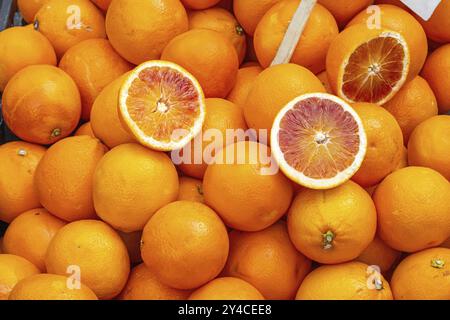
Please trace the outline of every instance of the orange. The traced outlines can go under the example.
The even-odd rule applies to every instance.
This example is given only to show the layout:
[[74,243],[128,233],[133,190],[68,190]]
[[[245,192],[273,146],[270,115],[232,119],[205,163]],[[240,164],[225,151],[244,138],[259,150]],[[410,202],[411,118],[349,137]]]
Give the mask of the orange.
[[392,291],[396,300],[450,300],[450,268],[450,249],[446,248],[432,248],[408,256],[400,263],[394,272],[391,281]]
[[59,67],[70,75],[76,83],[80,91],[82,106],[82,119],[87,121],[90,119],[90,115],[93,103],[103,88],[123,74],[132,69],[132,65],[125,60],[113,49],[108,40],[104,39],[87,39],[75,45],[68,50],[61,59],[59,63]]
[[70,76],[60,69],[49,65],[36,65],[27,67],[16,73],[5,88],[2,99],[3,105],[3,117],[9,128],[20,138],[26,141],[41,144],[51,144],[69,135],[77,126],[80,118],[81,108],[80,95],[77,86]]
[[248,94],[244,107],[244,115],[249,127],[258,130],[263,129],[270,131],[274,120],[279,111],[290,101],[300,95],[315,92],[325,92],[325,89],[319,79],[311,72],[305,68],[295,64],[284,64],[270,67],[261,72],[254,82],[254,83]]
[[240,278],[248,282],[256,288],[263,294],[265,298],[272,300],[289,299],[293,299],[300,284],[310,270],[311,262],[295,249],[289,238],[285,221],[280,221],[269,227],[259,232],[242,232],[235,230],[230,233],[230,252],[228,260],[223,272],[223,275]]
[[407,252],[413,252],[440,245],[450,236],[450,222],[448,218],[450,213],[450,184],[440,173],[428,168],[412,166],[395,171],[385,178],[376,189],[373,198],[378,212],[378,232],[381,239],[389,246],[397,250]]
[[290,102],[280,111],[275,119],[271,132],[271,145],[275,159],[286,176],[296,183],[312,189],[328,189],[338,186],[351,178],[361,165],[366,152],[367,140],[362,121],[354,110],[344,101],[333,95],[325,93],[313,93],[299,96]]
[[327,93],[333,94],[328,77],[328,75],[326,71],[320,72],[322,73],[317,74],[317,78],[319,79],[326,90]]
[[71,289],[66,285],[72,280],[65,276],[49,274],[40,274],[28,277],[19,282],[14,288],[10,295],[9,300],[86,300],[97,300],[97,297],[93,291],[81,282],[79,289]]
[[89,136],[93,138],[97,138],[96,137],[92,129],[91,124],[90,122],[86,122],[78,128],[74,134],[76,136],[85,135]]
[[106,17],[106,31],[109,39],[113,47],[126,59],[136,65],[152,59],[159,59],[164,48],[172,38],[188,30],[188,20],[186,12],[184,8],[179,0],[137,0],[133,1],[125,0],[116,0],[111,3],[108,9]]
[[380,268],[380,272],[384,274],[389,271],[392,267],[399,259],[401,255],[401,252],[391,248],[384,243],[380,238],[376,236],[366,249],[362,252],[356,260],[364,263],[371,266],[376,266]]
[[242,108],[244,107],[248,94],[254,83],[257,77],[263,70],[258,64],[254,66],[242,67],[238,71],[235,85],[228,95],[227,99]]
[[409,10],[409,8],[399,0],[376,0],[375,3],[376,4],[389,4],[397,6],[403,9]]
[[441,244],[441,247],[445,248],[449,248],[450,250],[450,238],[448,238],[445,242]]
[[153,272],[142,263],[132,269],[127,283],[119,297],[122,300],[187,300],[191,292],[187,290],[181,290],[172,288],[160,282]]
[[47,0],[18,0],[17,3],[18,8],[22,16],[27,23],[33,23],[34,19],[35,16],[38,11],[44,4]]
[[231,42],[222,34],[216,31],[204,29],[193,29],[174,38],[165,48],[161,57],[162,59],[176,63],[183,67],[192,74],[199,82],[207,98],[211,97],[222,98],[226,97],[233,87],[235,83],[239,64],[239,60],[235,49]]
[[[312,11],[301,37],[290,61],[305,67],[315,73],[325,70],[325,65],[326,55],[331,42],[339,33],[338,27],[335,20],[329,11],[319,4],[317,4]],[[258,24],[254,34],[254,46],[259,63],[265,68],[270,66],[284,37],[285,33],[294,14],[299,5],[300,0],[283,0],[274,5],[263,17]]]
[[27,66],[38,64],[42,64],[57,65],[56,56],[53,48],[49,41],[40,33],[34,30],[32,26],[25,27],[12,27],[0,32],[0,91],[4,90],[6,85],[13,75],[22,69]]
[[4,235],[3,246],[5,253],[21,256],[25,258],[39,268],[41,272],[45,272],[45,257],[49,244],[53,237],[60,228],[65,225],[65,222],[53,216],[46,209],[34,209],[23,213],[16,218],[12,222],[8,227]]
[[281,0],[233,0],[233,10],[236,17],[240,24],[244,29],[248,35],[253,36],[258,23],[267,11],[275,4]]
[[127,75],[121,87],[119,94],[119,115],[126,127],[141,144],[153,149],[163,151],[170,151],[182,148],[200,132],[205,118],[204,96],[200,85],[193,75],[178,65],[170,62],[154,60],[146,62],[140,65]]
[[290,238],[297,249],[311,259],[323,264],[333,264],[345,262],[355,259],[364,251],[373,240],[377,225],[377,218],[374,204],[368,193],[354,182],[349,181],[336,188],[327,190],[317,190],[305,189],[299,192],[290,208],[287,221]]
[[[128,255],[127,249],[120,237],[115,231],[104,222],[93,220],[82,220],[70,223],[60,229],[54,237],[49,246],[45,260],[48,273],[63,275],[71,274],[76,276],[78,271],[82,283],[86,285],[93,290],[99,299],[111,299],[120,293],[127,281],[130,269],[130,261]],[[69,266],[76,266],[80,269],[69,271]]]
[[197,10],[204,9],[211,7],[219,3],[221,1],[219,0],[181,0],[182,3],[188,8]]
[[364,103],[358,103],[353,105],[354,110],[357,112],[361,119],[367,136],[367,151],[364,159],[359,169],[351,179],[364,187],[369,187],[377,184],[385,177],[397,168],[402,158],[404,148],[402,132],[395,118],[387,111],[376,104]]
[[201,180],[196,179],[188,177],[180,177],[179,180],[180,183],[179,188],[179,192],[177,200],[183,200],[194,201],[204,203],[203,184]]
[[130,261],[132,265],[137,264],[142,262],[141,254],[140,249],[140,241],[142,236],[142,232],[140,231],[133,232],[129,233],[118,231],[118,233],[127,248]]
[[91,0],[91,1],[104,11],[106,12],[109,7],[110,3],[111,5],[112,0]]
[[406,167],[409,166],[408,161],[408,151],[406,147],[403,147],[402,150],[402,156],[400,161],[395,169],[396,170],[398,170]]
[[[390,5],[379,5],[380,13],[380,27],[400,33],[404,38],[408,45],[411,59],[408,80],[411,80],[419,73],[423,66],[428,53],[428,47],[426,34],[418,21],[407,11],[398,7]],[[367,24],[374,23],[373,18],[374,12],[363,10],[347,25],[350,26],[357,24],[364,24],[369,31]]]
[[[227,134],[234,134],[238,129],[243,133],[248,129],[244,118],[242,109],[230,101],[218,98],[210,98],[205,100],[206,114],[205,120],[201,133],[183,149],[183,160],[179,167],[181,171],[185,174],[202,180],[208,165],[211,161],[215,152],[208,149],[212,146],[216,149],[221,149],[225,146],[238,140],[244,140],[244,137],[237,137],[232,140],[227,138]],[[213,134],[213,138],[209,137]],[[186,152],[186,160],[184,157]]]
[[365,264],[358,262],[350,262],[342,264],[325,266],[319,267],[313,271],[305,278],[298,291],[296,298],[298,300],[393,300],[392,293],[388,282],[378,273]]
[[38,195],[34,187],[34,177],[36,168],[46,151],[44,147],[24,142],[16,142],[6,143],[0,146],[0,205],[0,220],[9,223],[16,217],[23,212],[31,209],[40,207]]
[[407,145],[410,136],[415,127],[425,120],[438,114],[438,110],[436,98],[427,81],[420,76],[416,76],[414,79],[404,85],[396,95],[388,102],[382,106],[393,115],[402,129],[403,136],[405,144]]
[[35,28],[48,38],[52,44],[59,59],[71,47],[80,42],[87,39],[100,38],[106,38],[105,27],[105,20],[101,11],[89,0],[47,0],[37,13],[35,17]]
[[92,107],[90,123],[95,136],[101,140],[106,145],[110,148],[126,143],[134,142],[135,140],[129,131],[125,129],[119,117],[119,91],[128,74],[125,74],[112,82],[103,89],[97,97]]
[[405,82],[409,73],[410,63],[410,50],[406,40],[401,33],[386,29],[368,29],[366,24],[357,24],[343,30],[333,41],[327,54],[326,68],[332,90],[340,97],[350,102],[366,102],[382,104],[390,100]]
[[408,160],[410,165],[428,167],[437,171],[450,181],[450,115],[442,115],[429,118],[416,127],[412,134],[408,144]]
[[94,208],[92,195],[94,170],[106,151],[104,145],[97,139],[86,136],[77,136],[64,139],[50,147],[42,159],[36,171],[35,179],[36,189],[38,193],[41,204],[52,214],[66,221],[73,221],[83,219],[87,219],[96,217]]
[[8,254],[0,254],[0,300],[7,300],[12,290],[19,281],[30,276],[40,273],[39,269],[34,265],[26,259],[19,256]]
[[205,203],[215,210],[229,227],[243,231],[258,231],[266,228],[273,224],[285,214],[291,202],[293,192],[291,183],[278,169],[271,155],[270,147],[253,141],[241,141],[227,146],[216,154],[214,162],[208,166],[203,182],[203,187],[205,199]]
[[120,231],[127,232],[142,230],[149,219],[158,209],[177,199],[179,184],[177,172],[169,157],[163,153],[147,149],[137,144],[124,144],[114,148],[105,155],[97,166],[94,176],[93,198],[96,211],[99,217]]
[[332,13],[338,24],[341,27],[345,26],[346,23],[357,14],[365,9],[369,6],[373,4],[374,0],[346,0],[342,1],[324,0],[319,0],[318,3],[322,5],[326,8]]
[[246,47],[247,45],[245,33],[243,29],[239,24],[235,17],[228,11],[222,8],[216,7],[210,9],[194,11],[190,11],[188,15],[189,19],[189,29],[207,29],[219,32],[231,41],[237,52],[240,64],[244,60],[246,53]]
[[247,282],[243,280],[238,278],[228,277],[222,278],[217,278],[208,283],[195,291],[190,295],[189,300],[264,300],[264,298],[258,290],[253,286]]
[[422,75],[428,82],[436,97],[440,113],[447,113],[450,109],[450,98],[448,93],[450,92],[450,82],[448,79],[448,75],[450,71],[450,44],[447,44],[440,47],[429,55],[422,71]]
[[418,17],[417,18],[420,22],[425,30],[428,37],[432,40],[439,43],[446,43],[450,42],[450,0],[442,0],[438,6],[429,20],[425,21]]
[[223,223],[217,214],[204,204],[190,201],[177,201],[165,206],[156,212],[146,225],[143,231],[141,246],[142,257],[146,266],[150,269],[161,282],[176,289],[193,289],[203,285],[217,276],[224,266],[228,256],[229,242],[227,231]]

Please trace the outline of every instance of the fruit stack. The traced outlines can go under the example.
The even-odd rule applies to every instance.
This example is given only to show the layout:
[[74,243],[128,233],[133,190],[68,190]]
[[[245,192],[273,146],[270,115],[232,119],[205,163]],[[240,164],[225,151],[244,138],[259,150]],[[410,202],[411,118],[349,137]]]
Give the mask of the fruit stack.
[[0,85],[3,123],[19,139],[0,145],[0,220],[9,225],[0,237],[0,299],[23,300],[31,299],[220,300],[450,299],[450,6],[450,0],[442,0],[427,21],[398,0],[320,0],[313,8],[289,62],[280,65],[273,62],[301,0],[17,0],[17,5],[26,24],[0,31]]

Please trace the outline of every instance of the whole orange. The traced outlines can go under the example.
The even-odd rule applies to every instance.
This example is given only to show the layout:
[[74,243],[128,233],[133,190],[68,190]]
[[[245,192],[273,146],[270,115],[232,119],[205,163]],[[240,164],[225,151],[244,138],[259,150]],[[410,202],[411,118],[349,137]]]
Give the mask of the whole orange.
[[239,278],[227,277],[222,278],[217,278],[196,290],[190,295],[189,300],[264,300],[264,298],[260,292],[253,286],[249,283]]
[[101,11],[89,0],[47,0],[37,13],[35,17],[35,28],[48,38],[52,44],[59,59],[71,47],[80,42],[87,39],[100,38],[106,38],[105,27],[105,20]]
[[31,209],[40,207],[39,198],[34,186],[34,177],[36,168],[46,151],[44,147],[24,142],[16,142],[6,143],[0,146],[0,216],[0,220],[9,223],[16,217],[23,212]]
[[285,221],[279,221],[268,228],[257,232],[244,232],[233,230],[230,234],[230,252],[228,260],[223,272],[223,275],[240,278],[251,284],[256,288],[268,299],[293,299],[300,284],[309,271],[312,262],[296,250],[289,238]]
[[239,60],[235,49],[231,42],[223,35],[216,31],[204,29],[193,29],[174,38],[165,48],[161,57],[162,59],[176,63],[183,67],[197,78],[207,98],[213,97],[218,98],[222,98],[226,97],[233,87],[235,83],[239,64]]
[[336,20],[339,26],[342,27],[352,18],[357,14],[365,9],[369,6],[373,4],[374,0],[343,0],[339,1],[327,0],[318,0],[318,3],[322,5],[326,8],[332,13]]
[[244,107],[247,97],[251,88],[252,88],[253,84],[257,77],[263,70],[259,65],[255,65],[257,66],[241,67],[238,71],[235,85],[228,95],[227,99],[242,108]]
[[8,82],[12,77],[15,74],[22,69],[27,66],[38,64],[42,64],[57,65],[56,56],[53,48],[49,41],[40,33],[34,30],[32,26],[28,26],[26,27],[11,27],[0,32],[0,91],[4,90]]
[[389,246],[397,250],[407,252],[413,252],[440,245],[450,236],[450,222],[448,218],[450,214],[450,183],[439,173],[429,168],[412,166],[395,171],[385,178],[376,189],[373,198],[378,212],[378,233],[381,239]]
[[177,199],[179,184],[178,177],[175,167],[166,154],[148,149],[140,145],[131,143],[121,145],[114,148],[106,154],[97,166],[94,176],[93,198],[96,211],[99,217],[120,231],[129,232],[141,230],[156,211],[165,205]]
[[25,68],[16,73],[11,79],[5,89],[2,98],[3,106],[2,110],[4,119],[9,128],[21,139],[30,142],[41,144],[51,144],[71,134],[78,124],[80,118],[81,108],[80,95],[77,86],[70,76],[60,69],[49,65],[33,65]]
[[134,64],[139,64],[145,61],[155,59],[159,59],[164,48],[172,38],[188,30],[188,20],[186,12],[184,8],[179,0],[114,0],[109,7],[106,16],[106,31],[109,39],[113,47],[126,59]]
[[428,167],[437,171],[450,181],[450,115],[440,115],[429,118],[417,126],[414,130],[408,144],[408,160],[410,165]]
[[281,0],[233,0],[233,10],[236,17],[240,24],[244,29],[248,35],[253,36],[258,23],[267,11],[275,4]]
[[203,285],[217,276],[225,265],[228,256],[229,242],[227,231],[224,224],[216,213],[204,204],[190,201],[176,201],[165,206],[156,212],[146,225],[143,231],[141,246],[142,257],[146,265],[162,283],[177,289],[193,289]]
[[401,255],[401,252],[391,248],[384,243],[377,235],[366,249],[362,252],[356,260],[371,266],[376,266],[380,268],[380,272],[384,274],[389,271],[392,267],[399,259]]
[[208,166],[203,182],[203,187],[205,199],[205,203],[215,210],[229,227],[244,231],[257,231],[267,228],[281,218],[287,210],[291,202],[293,192],[291,182],[280,172],[275,164],[270,152],[270,148],[265,145],[250,141],[241,141],[227,146],[216,154],[214,162]]
[[105,146],[97,139],[86,136],[76,136],[64,139],[53,145],[49,148],[36,169],[35,182],[40,202],[49,212],[58,217],[67,221],[74,221],[82,219],[96,218],[92,196],[94,171],[98,163],[105,153]]
[[24,20],[28,23],[33,23],[34,19],[35,16],[38,11],[44,4],[47,0],[17,0],[17,5],[20,12]]
[[425,21],[419,17],[416,18],[419,20],[426,32],[428,37],[432,40],[439,43],[446,43],[450,42],[450,0],[442,0],[438,6],[429,20]]
[[40,273],[39,269],[34,265],[30,262],[24,258],[19,256],[8,254],[0,254],[0,300],[7,300],[12,290],[19,281],[23,279],[31,276]]
[[217,4],[222,0],[181,0],[182,3],[188,8],[197,10],[209,8]]
[[345,262],[355,259],[367,248],[374,238],[377,225],[376,209],[372,200],[367,192],[357,184],[351,181],[347,182],[333,189],[325,190],[319,190],[305,189],[299,192],[292,204],[287,218],[289,234],[291,240],[297,249],[311,259],[323,264],[333,264]]
[[389,101],[382,106],[394,116],[403,132],[404,143],[407,145],[410,136],[415,127],[425,120],[438,114],[438,110],[436,98],[427,81],[420,76],[416,76],[414,79],[404,85],[396,95]]
[[203,184],[201,180],[196,179],[184,176],[179,178],[180,185],[179,186],[179,192],[177,200],[183,200],[194,201],[204,203]]
[[97,138],[96,137],[92,129],[90,122],[86,122],[78,128],[74,134],[76,136],[85,135],[89,136],[93,138]]
[[21,256],[31,262],[43,272],[45,272],[45,257],[49,244],[53,237],[60,228],[65,225],[65,222],[52,215],[45,209],[34,209],[23,213],[16,218],[12,222],[8,227],[4,235],[3,246],[5,253]]
[[[339,32],[335,19],[327,9],[318,3],[314,8],[309,18],[304,30],[290,61],[294,63],[305,67],[315,73],[325,70],[325,65],[326,55],[331,42]],[[264,68],[270,66],[284,37],[285,33],[301,0],[282,0],[276,4],[269,10],[265,14],[258,24],[254,34],[254,46],[258,60]]]
[[113,48],[107,39],[87,39],[75,45],[65,52],[59,63],[59,67],[70,75],[76,83],[80,91],[82,106],[82,114],[81,116],[83,120],[89,120],[93,103],[104,87],[128,71],[132,69],[132,65],[122,58]]

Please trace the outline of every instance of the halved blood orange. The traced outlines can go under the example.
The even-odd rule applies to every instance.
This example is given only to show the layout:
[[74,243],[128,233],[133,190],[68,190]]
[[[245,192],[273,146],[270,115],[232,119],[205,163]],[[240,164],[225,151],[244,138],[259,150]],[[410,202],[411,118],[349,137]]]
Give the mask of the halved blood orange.
[[201,130],[205,117],[205,100],[203,92],[199,83],[190,73],[180,66],[170,62],[155,60],[143,63],[134,69],[127,78],[121,88],[119,96],[119,109],[121,118],[127,127],[140,143],[153,149],[164,151],[180,149],[192,140]]
[[364,23],[350,27],[342,31],[331,44],[327,56],[327,71],[333,91],[340,97],[349,102],[365,102],[383,104],[392,98],[404,84],[408,76],[410,61],[410,52],[406,41],[400,33],[388,30],[378,29],[368,29]]
[[367,140],[361,120],[355,111],[343,100],[333,95],[325,93],[313,93],[299,96],[287,104],[278,114],[274,122],[271,133],[271,146],[274,157],[280,168],[290,179],[299,184],[312,189],[327,189],[335,187],[350,179],[360,167],[366,152]]

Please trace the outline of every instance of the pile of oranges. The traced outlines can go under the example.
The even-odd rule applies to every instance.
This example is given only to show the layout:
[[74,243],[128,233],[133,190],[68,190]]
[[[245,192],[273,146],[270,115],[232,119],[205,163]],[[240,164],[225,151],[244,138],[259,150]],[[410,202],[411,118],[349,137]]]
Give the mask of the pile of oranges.
[[[450,15],[450,0],[443,0],[427,22],[398,0],[318,0],[289,63],[271,65],[300,0],[17,0],[25,25],[0,31],[0,86],[3,121],[19,140],[0,145],[0,220],[9,225],[0,239],[0,300],[95,299],[152,300],[237,300],[450,299]],[[216,136],[214,151],[204,142],[212,139],[211,132]],[[225,140],[229,133],[245,133]],[[178,137],[172,134],[179,128],[184,130]]]

